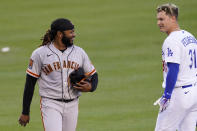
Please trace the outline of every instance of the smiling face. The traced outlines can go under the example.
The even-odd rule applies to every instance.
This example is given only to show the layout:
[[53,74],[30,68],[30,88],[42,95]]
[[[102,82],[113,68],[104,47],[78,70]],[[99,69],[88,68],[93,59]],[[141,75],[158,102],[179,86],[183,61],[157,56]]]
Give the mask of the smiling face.
[[62,50],[66,49],[67,48],[72,46],[74,42],[74,37],[75,39],[76,35],[74,31],[74,29],[70,29],[70,30],[61,31],[57,31],[57,33],[55,37],[54,44],[57,49]]
[[172,31],[179,30],[179,26],[177,21],[178,17],[178,7],[176,5],[168,3],[169,4],[164,4],[158,7],[157,10],[157,24],[160,29],[161,32],[164,32],[168,34],[169,35]]
[[157,24],[160,29],[161,32],[169,33],[170,32],[174,22],[174,20],[172,16],[166,15],[167,14],[163,11],[159,12],[157,14]]
[[76,35],[74,31],[74,29],[70,30],[68,30],[64,31],[65,37],[66,37],[71,41],[69,42],[73,44],[74,39]]

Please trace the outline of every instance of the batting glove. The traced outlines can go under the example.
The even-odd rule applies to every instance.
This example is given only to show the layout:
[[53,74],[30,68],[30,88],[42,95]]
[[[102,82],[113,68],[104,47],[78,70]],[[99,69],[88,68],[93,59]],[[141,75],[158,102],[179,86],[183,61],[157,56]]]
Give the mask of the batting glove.
[[159,105],[160,107],[160,103],[161,97],[157,99],[153,104],[154,106]]
[[165,109],[166,111],[166,109],[169,105],[170,101],[171,100],[164,97],[163,96],[160,100],[160,113],[164,111]]

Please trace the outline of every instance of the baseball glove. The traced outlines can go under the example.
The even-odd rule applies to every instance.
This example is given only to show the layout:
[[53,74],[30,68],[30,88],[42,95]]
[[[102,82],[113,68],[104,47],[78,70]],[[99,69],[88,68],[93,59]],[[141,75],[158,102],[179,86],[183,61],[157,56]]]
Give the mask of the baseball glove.
[[85,75],[84,69],[80,67],[79,68],[75,70],[72,72],[71,73],[69,76],[70,80],[70,84],[73,86],[78,84],[76,83],[78,83],[83,80],[88,81],[90,81],[89,77]]

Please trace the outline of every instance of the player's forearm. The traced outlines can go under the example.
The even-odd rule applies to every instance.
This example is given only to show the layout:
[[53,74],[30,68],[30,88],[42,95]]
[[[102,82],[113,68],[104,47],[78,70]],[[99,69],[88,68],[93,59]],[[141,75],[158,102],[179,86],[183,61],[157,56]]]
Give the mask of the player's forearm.
[[36,85],[37,78],[31,76],[27,74],[26,77],[26,81],[24,90],[23,99],[23,109],[22,114],[27,115],[29,115],[30,110],[30,106],[32,99],[34,91],[35,83]]
[[179,70],[179,64],[173,63],[167,63],[168,69],[169,70],[166,78],[166,85],[164,93],[164,97],[168,99],[172,98],[171,97],[171,95],[176,83]]
[[91,80],[91,87],[92,85],[91,92],[92,92],[96,90],[98,83],[98,73],[97,72],[93,74]]

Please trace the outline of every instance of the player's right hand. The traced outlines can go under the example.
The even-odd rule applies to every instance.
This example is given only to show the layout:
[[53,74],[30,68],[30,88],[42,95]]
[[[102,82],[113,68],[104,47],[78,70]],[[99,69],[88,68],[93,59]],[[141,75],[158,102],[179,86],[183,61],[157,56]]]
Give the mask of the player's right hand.
[[83,80],[81,81],[74,86],[73,87],[78,90],[82,92],[90,92],[92,87],[90,82]]
[[30,116],[28,115],[21,114],[20,119],[19,117],[19,121],[18,119],[20,125],[25,127],[28,122],[29,124]]
[[160,105],[159,103],[160,107],[160,113],[164,111],[164,109],[165,111],[168,106],[169,106],[170,102],[170,99],[168,99],[164,97],[163,96],[160,100]]

